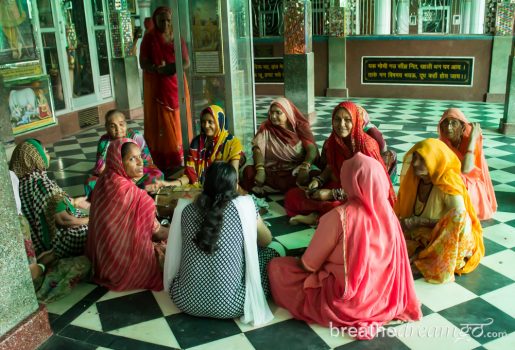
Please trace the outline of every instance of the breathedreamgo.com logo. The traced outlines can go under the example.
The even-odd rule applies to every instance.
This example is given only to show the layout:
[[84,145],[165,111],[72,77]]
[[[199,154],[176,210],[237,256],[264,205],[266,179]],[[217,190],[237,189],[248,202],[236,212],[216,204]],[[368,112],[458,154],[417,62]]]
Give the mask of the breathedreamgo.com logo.
[[414,323],[405,323],[396,327],[386,327],[377,325],[337,327],[330,322],[329,328],[331,336],[337,337],[341,335],[347,334],[352,337],[364,337],[365,335],[376,334],[377,337],[406,338],[414,337],[421,338],[454,338],[454,342],[465,340],[472,338],[499,338],[507,335],[506,331],[489,331],[487,327],[494,323],[494,318],[487,318],[485,322],[481,323],[462,323],[457,327],[450,325],[439,325],[427,326]]

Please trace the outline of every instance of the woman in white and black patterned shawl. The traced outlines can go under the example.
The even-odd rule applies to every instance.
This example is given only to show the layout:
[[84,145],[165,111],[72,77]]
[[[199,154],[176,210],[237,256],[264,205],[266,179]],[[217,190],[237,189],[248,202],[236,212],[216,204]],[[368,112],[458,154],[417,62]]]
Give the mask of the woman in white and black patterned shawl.
[[46,169],[48,168],[50,159],[46,150],[38,140],[28,139],[16,147],[11,158],[10,169],[15,172],[20,181],[19,189],[23,213],[30,223],[31,229],[31,234],[36,254],[50,251],[55,258],[60,258],[83,255],[88,229],[88,218],[79,209],[87,209],[89,204],[84,197],[72,199],[53,181],[48,177]]

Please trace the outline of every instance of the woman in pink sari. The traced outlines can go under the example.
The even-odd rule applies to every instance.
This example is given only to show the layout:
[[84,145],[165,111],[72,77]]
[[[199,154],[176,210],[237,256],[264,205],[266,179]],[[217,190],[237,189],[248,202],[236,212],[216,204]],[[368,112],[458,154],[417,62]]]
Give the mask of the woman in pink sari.
[[421,310],[415,294],[414,284],[402,229],[389,201],[389,180],[382,165],[377,160],[357,152],[352,158],[344,162],[340,170],[341,183],[348,198],[344,204],[335,208],[320,218],[319,225],[306,251],[300,260],[292,257],[277,258],[272,260],[268,268],[269,277],[273,298],[278,305],[287,309],[295,318],[328,327],[340,327],[349,331],[352,326],[358,339],[372,339],[380,326],[394,319],[413,321],[421,318]]
[[124,138],[111,141],[108,148],[106,162],[106,169],[101,175],[95,187],[92,197],[88,238],[86,252],[92,263],[95,282],[112,290],[119,291],[138,289],[148,289],[159,291],[163,289],[162,270],[156,256],[164,257],[162,246],[158,242],[167,238],[168,230],[160,226],[156,219],[156,210],[153,199],[143,190],[137,187],[134,180],[139,178],[143,173],[143,162],[139,146],[131,139]]
[[490,176],[487,163],[483,151],[483,139],[479,123],[470,123],[460,109],[456,108],[450,108],[444,112],[440,120],[438,128],[439,138],[457,155],[461,162],[461,176],[466,186],[475,211],[479,220],[486,220],[492,218],[497,209],[497,204],[494,189]]

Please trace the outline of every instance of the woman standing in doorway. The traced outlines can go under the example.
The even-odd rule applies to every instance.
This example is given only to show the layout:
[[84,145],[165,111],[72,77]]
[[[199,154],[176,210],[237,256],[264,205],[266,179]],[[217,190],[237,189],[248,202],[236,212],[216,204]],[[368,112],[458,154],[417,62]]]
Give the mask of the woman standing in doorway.
[[[166,173],[175,167],[183,165],[184,161],[178,94],[178,82],[176,72],[176,61],[171,18],[171,10],[167,7],[159,7],[154,12],[152,18],[154,28],[145,34],[140,49],[140,64],[144,72],[144,135],[155,163]],[[185,43],[181,38],[181,45],[183,68],[187,69],[189,65],[188,51]],[[187,110],[188,124],[191,124],[191,116],[189,108],[189,93],[186,79],[184,79],[184,92]]]

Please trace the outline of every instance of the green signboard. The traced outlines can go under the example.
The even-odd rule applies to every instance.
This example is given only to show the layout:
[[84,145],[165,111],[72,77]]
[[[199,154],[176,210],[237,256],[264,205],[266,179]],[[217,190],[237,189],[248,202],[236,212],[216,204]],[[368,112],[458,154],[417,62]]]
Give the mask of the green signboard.
[[473,71],[474,57],[426,57],[414,56],[392,57],[364,56],[362,59],[362,84],[412,85],[443,85],[472,86],[473,82]]

